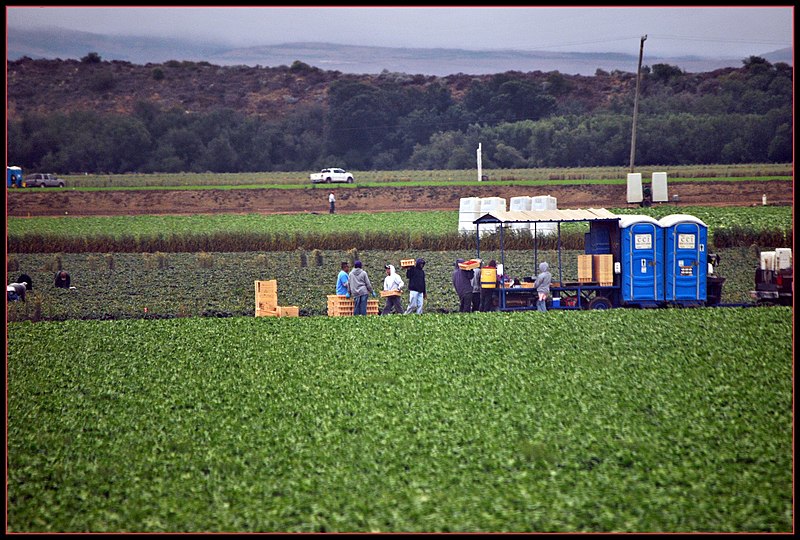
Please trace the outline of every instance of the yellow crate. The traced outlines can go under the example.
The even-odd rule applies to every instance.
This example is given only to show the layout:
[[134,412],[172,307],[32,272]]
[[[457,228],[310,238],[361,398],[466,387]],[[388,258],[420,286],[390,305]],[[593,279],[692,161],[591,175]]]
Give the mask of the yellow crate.
[[261,317],[266,316],[275,317],[279,316],[278,311],[274,309],[268,310],[255,309],[255,316],[257,317]]
[[465,270],[475,269],[480,267],[481,259],[471,259],[459,264],[458,265],[460,269]]
[[413,259],[401,259],[400,264],[401,267],[404,268],[411,267],[415,266],[415,259],[411,258]]
[[593,273],[594,281],[598,281],[601,285],[605,286],[605,284],[613,284],[613,255],[609,254],[593,254]]
[[279,317],[299,317],[299,307],[295,306],[277,306],[277,312]]
[[397,290],[390,290],[388,291],[384,290],[379,292],[382,297],[387,297],[400,296],[402,295],[401,291]]
[[257,301],[254,308],[261,310],[272,310],[276,309],[278,305],[276,301]]
[[591,254],[585,254],[581,255],[578,255],[578,282],[589,282],[593,281],[593,258]]
[[277,293],[277,280],[271,280],[259,281],[257,280],[254,282],[255,286],[255,291],[257,295],[261,293]]

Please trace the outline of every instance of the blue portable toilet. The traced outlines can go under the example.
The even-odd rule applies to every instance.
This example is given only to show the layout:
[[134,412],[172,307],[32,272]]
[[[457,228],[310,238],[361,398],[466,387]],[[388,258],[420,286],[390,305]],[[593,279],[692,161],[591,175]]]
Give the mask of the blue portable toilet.
[[621,300],[623,304],[637,304],[653,308],[664,301],[664,233],[660,223],[654,218],[644,215],[623,215],[619,222],[621,241]]
[[707,278],[707,226],[701,219],[685,214],[674,214],[662,217],[659,221],[664,233],[665,301],[689,305],[705,303],[707,296],[706,284]]

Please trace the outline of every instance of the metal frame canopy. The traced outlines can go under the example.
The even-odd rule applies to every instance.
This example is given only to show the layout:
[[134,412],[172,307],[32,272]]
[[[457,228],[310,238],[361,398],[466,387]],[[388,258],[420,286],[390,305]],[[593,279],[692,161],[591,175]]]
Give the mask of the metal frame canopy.
[[622,217],[602,208],[596,209],[595,208],[583,209],[544,210],[528,211],[496,211],[488,212],[472,222],[477,225],[480,224],[498,223],[502,224],[517,223],[552,222],[563,222],[609,220],[618,220]]
[[[504,232],[505,226],[515,223],[534,223],[534,248],[535,260],[538,261],[538,236],[535,229],[535,223],[557,223],[557,245],[559,281],[562,281],[562,259],[561,222],[587,222],[600,221],[607,222],[614,221],[619,222],[623,217],[602,208],[589,208],[587,209],[578,209],[519,211],[503,211],[499,210],[487,212],[472,222],[476,228],[476,247],[477,257],[480,258],[480,224],[499,224],[501,263],[505,270],[504,255]],[[504,306],[505,287],[501,284],[501,306]]]

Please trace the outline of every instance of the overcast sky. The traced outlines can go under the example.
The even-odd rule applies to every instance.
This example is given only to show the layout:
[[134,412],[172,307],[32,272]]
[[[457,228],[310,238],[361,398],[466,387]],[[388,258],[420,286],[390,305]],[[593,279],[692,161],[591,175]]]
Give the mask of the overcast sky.
[[640,37],[647,34],[646,49],[650,56],[683,55],[744,57],[793,46],[794,8],[790,6],[762,7],[512,7],[230,7],[187,8],[179,7],[107,7],[103,8],[7,6],[7,25],[16,28],[51,26],[111,35],[149,35],[165,37],[191,37],[238,46],[266,45],[303,41],[329,42],[343,44],[422,48],[438,47],[479,50],[494,49],[541,50],[560,52],[619,52],[638,54]]

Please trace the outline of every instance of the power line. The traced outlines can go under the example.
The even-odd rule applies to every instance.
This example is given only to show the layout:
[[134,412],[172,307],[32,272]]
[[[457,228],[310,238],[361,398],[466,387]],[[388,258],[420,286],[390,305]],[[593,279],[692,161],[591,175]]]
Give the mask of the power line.
[[788,46],[789,44],[782,40],[776,40],[732,39],[716,39],[704,37],[678,36],[658,35],[654,33],[653,38],[669,40],[696,41],[694,42],[725,43],[749,44],[770,45],[784,45]]

